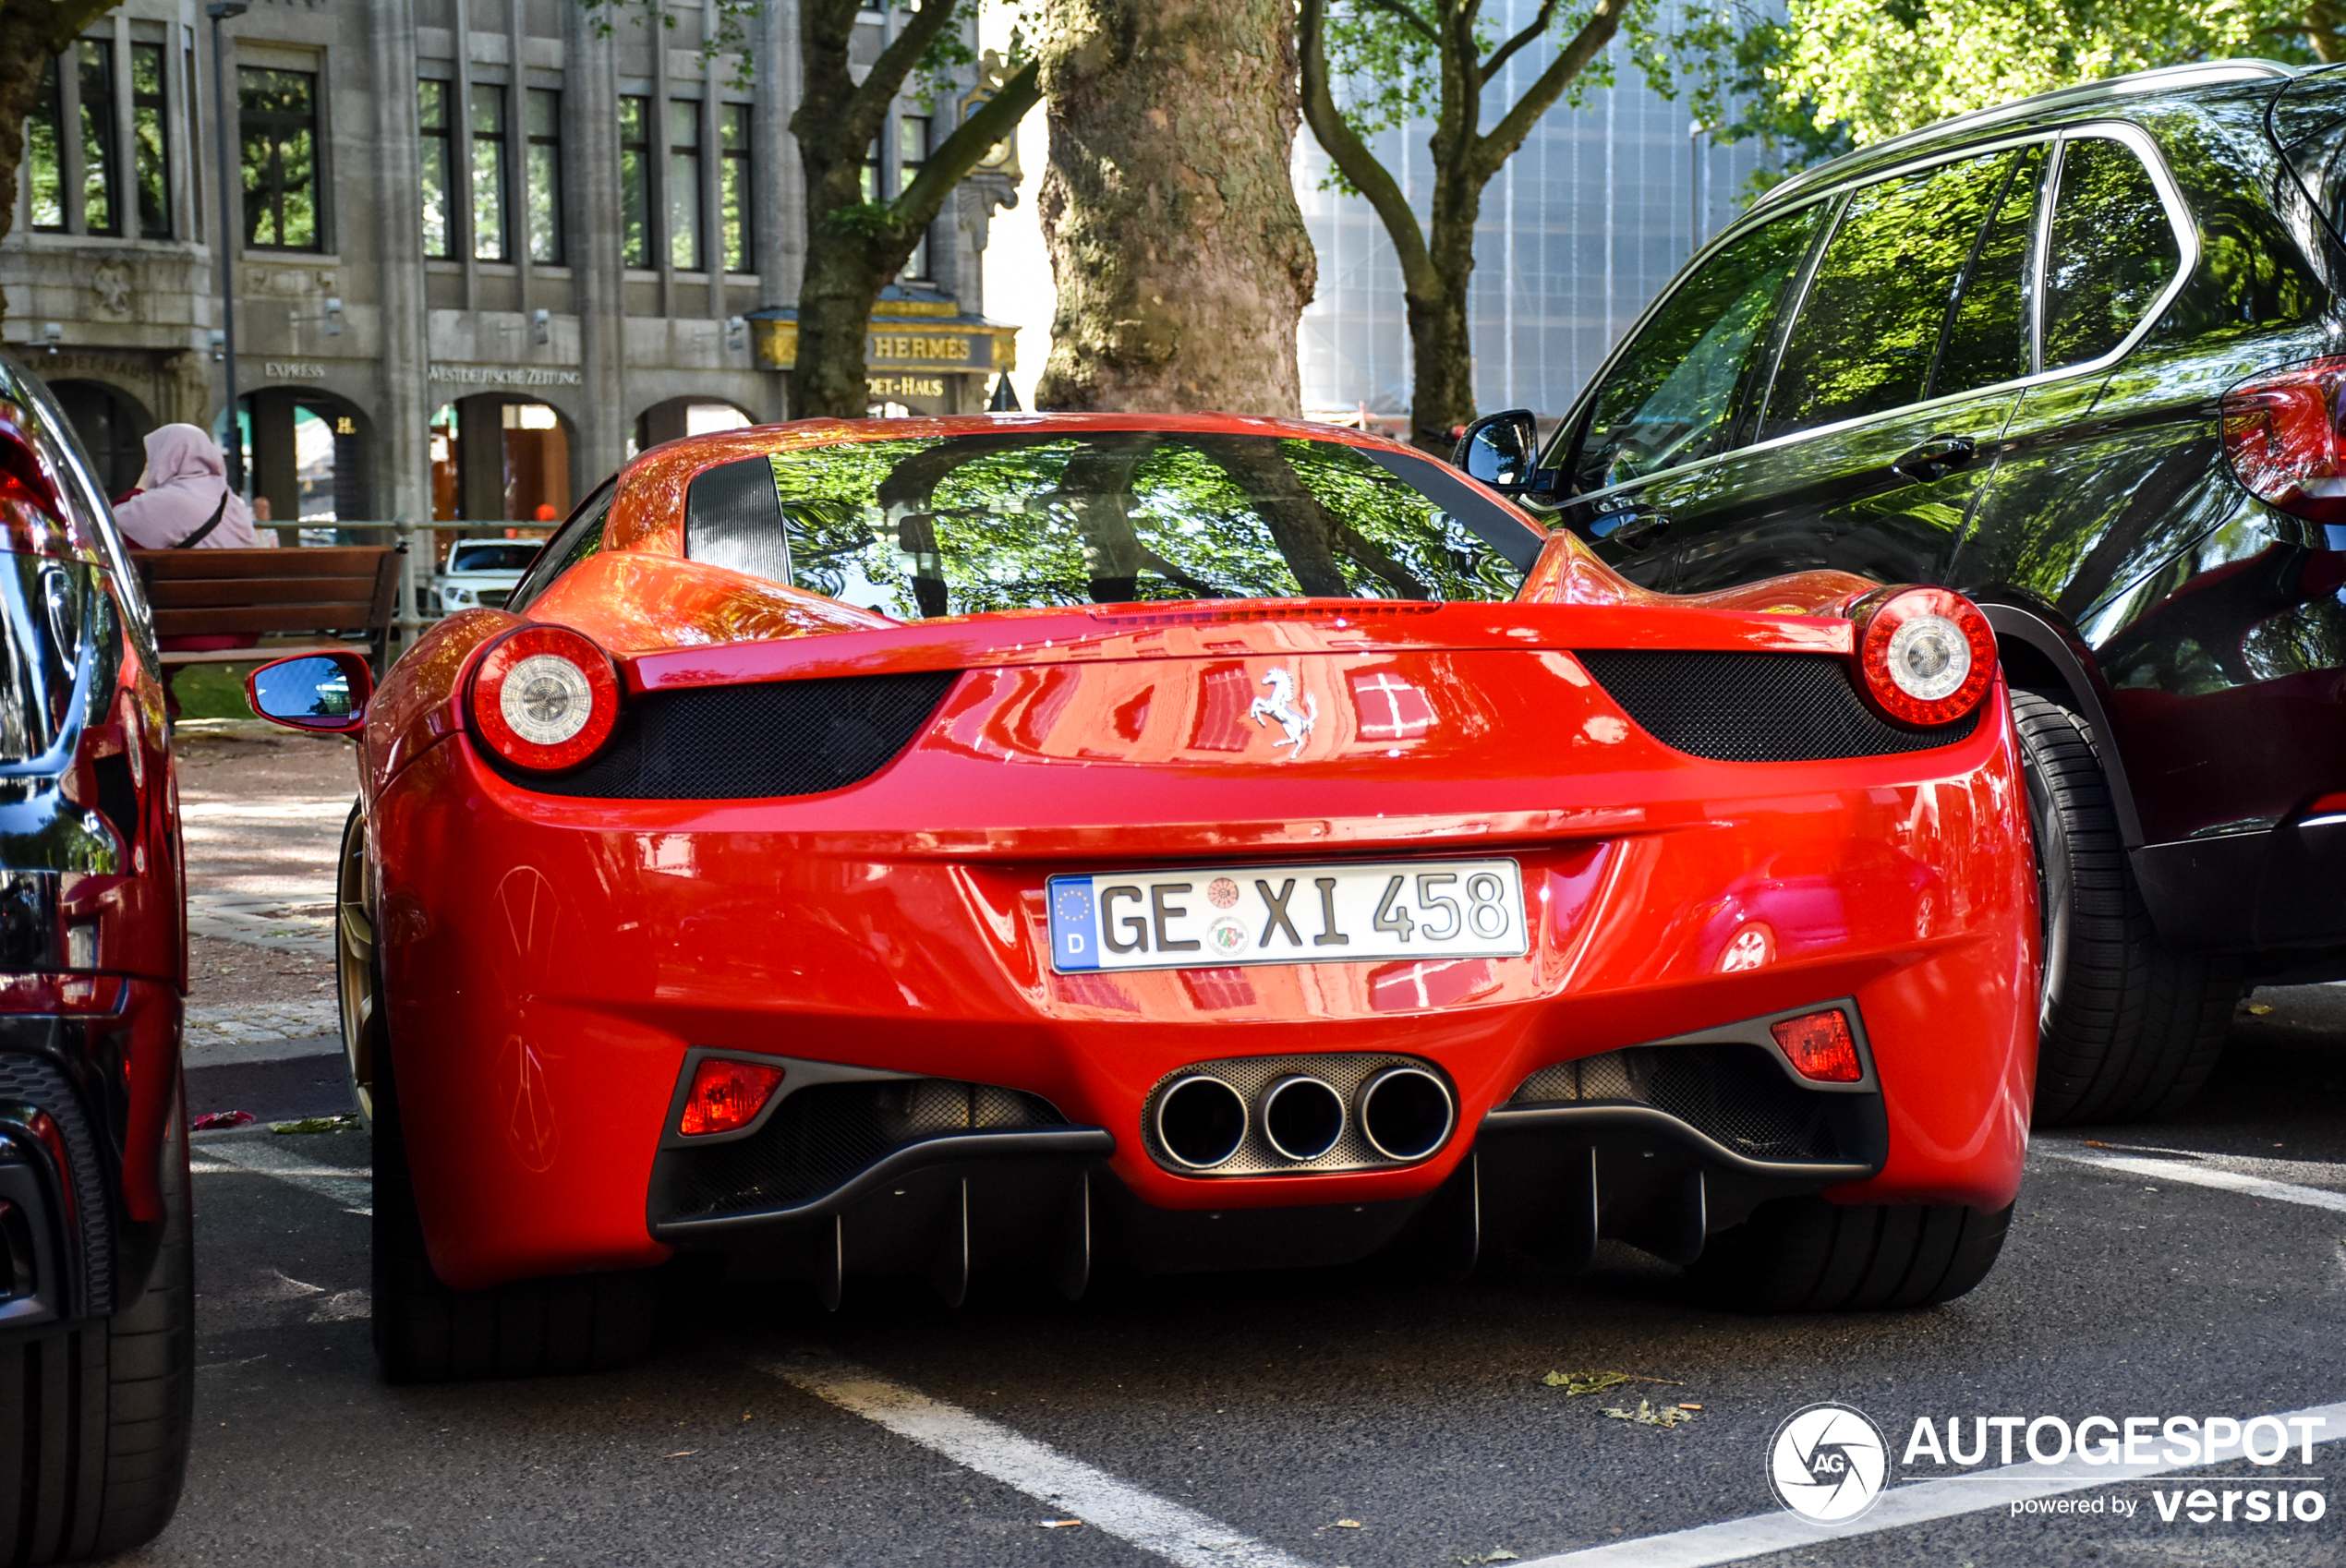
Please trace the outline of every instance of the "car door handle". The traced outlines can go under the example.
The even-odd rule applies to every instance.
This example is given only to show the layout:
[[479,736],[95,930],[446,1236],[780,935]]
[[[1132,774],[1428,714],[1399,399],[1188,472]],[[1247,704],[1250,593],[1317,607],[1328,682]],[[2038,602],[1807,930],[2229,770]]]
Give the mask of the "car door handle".
[[1927,482],[1938,479],[1949,472],[1971,463],[1978,453],[1977,444],[1971,438],[1956,436],[1931,437],[1891,464],[1893,473],[1912,481]]
[[1633,551],[1648,549],[1669,531],[1674,520],[1666,514],[1651,512],[1637,512],[1626,514],[1611,514],[1624,519],[1598,536]]

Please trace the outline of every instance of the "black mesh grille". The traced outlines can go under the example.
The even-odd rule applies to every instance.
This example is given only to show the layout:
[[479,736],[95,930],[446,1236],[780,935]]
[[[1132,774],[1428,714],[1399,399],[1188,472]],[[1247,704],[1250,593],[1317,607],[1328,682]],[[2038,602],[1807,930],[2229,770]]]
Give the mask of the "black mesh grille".
[[877,773],[907,746],[957,678],[955,670],[789,681],[653,692],[631,700],[612,738],[589,763],[564,775],[537,775],[498,765],[505,778],[540,793],[606,799],[753,799],[808,794],[851,786]]
[[1756,1160],[1828,1161],[1841,1154],[1827,1118],[1827,1095],[1796,1086],[1760,1046],[1732,1044],[1631,1047],[1544,1068],[1527,1079],[1508,1103],[1509,1109],[1573,1103],[1646,1104],[1675,1116],[1728,1148]]
[[111,1284],[113,1248],[105,1185],[100,1168],[98,1148],[86,1115],[61,1068],[42,1056],[0,1052],[0,1101],[27,1104],[48,1114],[62,1135],[70,1163],[75,1201],[81,1224],[90,1310],[93,1317],[112,1312]]
[[1847,659],[1832,655],[1621,650],[1579,651],[1578,658],[1634,721],[1667,746],[1705,758],[1742,762],[1798,761],[1908,753],[1947,745],[1967,738],[1978,723],[1977,711],[1953,725],[1916,731],[1892,724],[1869,708],[1857,689]]
[[960,1134],[1037,1129],[1069,1125],[1054,1107],[1037,1096],[998,1087],[937,1079],[915,1079],[816,1085],[790,1095],[756,1134],[731,1142],[671,1152],[671,1219],[794,1204],[835,1188],[881,1158],[909,1145]]

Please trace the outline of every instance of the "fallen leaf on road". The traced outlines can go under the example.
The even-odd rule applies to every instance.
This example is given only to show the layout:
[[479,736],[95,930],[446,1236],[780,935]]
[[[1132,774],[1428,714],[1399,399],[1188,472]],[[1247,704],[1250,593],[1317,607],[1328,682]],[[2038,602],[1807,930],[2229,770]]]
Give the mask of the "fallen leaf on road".
[[2256,1002],[2248,1003],[2246,1009],[2252,1016],[2264,1016],[2268,1015],[2274,1010],[2270,1004]]
[[1494,1549],[1488,1553],[1460,1556],[1456,1561],[1466,1568],[1482,1568],[1482,1565],[1519,1561],[1519,1555],[1505,1549]]
[[1333,1523],[1333,1527],[1351,1529],[1359,1529],[1364,1527],[1360,1521],[1349,1519],[1340,1519]]
[[1546,1386],[1563,1389],[1569,1397],[1606,1391],[1632,1381],[1629,1375],[1613,1371],[1583,1370],[1567,1373],[1550,1371],[1542,1381]]
[[1692,1413],[1682,1407],[1655,1407],[1648,1401],[1641,1399],[1635,1410],[1616,1407],[1605,1407],[1602,1413],[1606,1417],[1646,1425],[1672,1428],[1693,1419]]
[[317,1134],[356,1128],[360,1125],[360,1118],[353,1113],[333,1116],[303,1118],[269,1124],[273,1134]]
[[193,1130],[209,1130],[237,1128],[250,1125],[258,1119],[252,1113],[241,1109],[206,1114],[196,1117],[190,1125]]

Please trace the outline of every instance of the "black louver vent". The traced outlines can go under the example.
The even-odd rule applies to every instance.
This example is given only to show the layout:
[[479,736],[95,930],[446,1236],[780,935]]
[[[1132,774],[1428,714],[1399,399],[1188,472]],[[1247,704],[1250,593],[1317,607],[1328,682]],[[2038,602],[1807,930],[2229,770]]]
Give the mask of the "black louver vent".
[[1745,762],[1801,761],[1909,753],[1948,745],[1969,737],[1977,724],[1977,711],[1954,724],[1918,731],[1894,725],[1872,711],[1857,690],[1847,658],[1831,655],[1623,650],[1595,650],[1576,656],[1631,719],[1668,747],[1712,760]]
[[613,736],[592,760],[574,771],[550,777],[501,766],[505,778],[540,793],[597,799],[729,800],[803,795],[842,788],[870,778],[904,751],[958,677],[956,670],[802,680],[655,692],[632,699]]
[[1641,1104],[1667,1113],[1728,1148],[1755,1160],[1824,1161],[1840,1155],[1827,1104],[1832,1096],[1796,1086],[1760,1047],[1738,1043],[1626,1048],[1542,1069],[1525,1081],[1506,1104],[1509,1110],[1559,1104]]
[[937,1079],[911,1079],[816,1085],[789,1095],[758,1131],[740,1140],[663,1156],[673,1161],[669,1219],[792,1205],[832,1190],[884,1156],[908,1145],[961,1135],[1066,1127],[1066,1120],[1046,1100],[1000,1087]]

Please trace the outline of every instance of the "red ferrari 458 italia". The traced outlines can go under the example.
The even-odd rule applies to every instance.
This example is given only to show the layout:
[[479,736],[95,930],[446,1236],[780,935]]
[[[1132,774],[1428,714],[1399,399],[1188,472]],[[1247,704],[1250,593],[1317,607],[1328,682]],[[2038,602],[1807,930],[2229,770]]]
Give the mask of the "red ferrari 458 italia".
[[1073,1294],[1099,1265],[1160,1272],[1347,1262],[1388,1250],[1452,1272],[1495,1244],[1579,1260],[1611,1236],[1682,1265],[1716,1298],[1763,1309],[1918,1306],[1963,1294],[1991,1268],[2020,1181],[2033,1064],[2038,915],[2020,775],[1990,629],[1960,596],[1820,573],[1692,599],[1644,592],[1454,470],[1412,450],[1337,428],[1255,418],[1037,416],[791,425],[688,439],[646,452],[563,525],[506,604],[442,621],[372,689],[357,657],[288,659],[253,676],[259,712],[361,740],[363,787],[343,852],[341,985],[354,1082],[376,1130],[376,1336],[393,1378],[482,1377],[614,1364],[647,1343],[653,1271],[678,1252],[722,1253],[735,1277],[804,1280],[832,1304],[851,1276],[922,1275],[959,1301],[975,1270],[1033,1270]]

